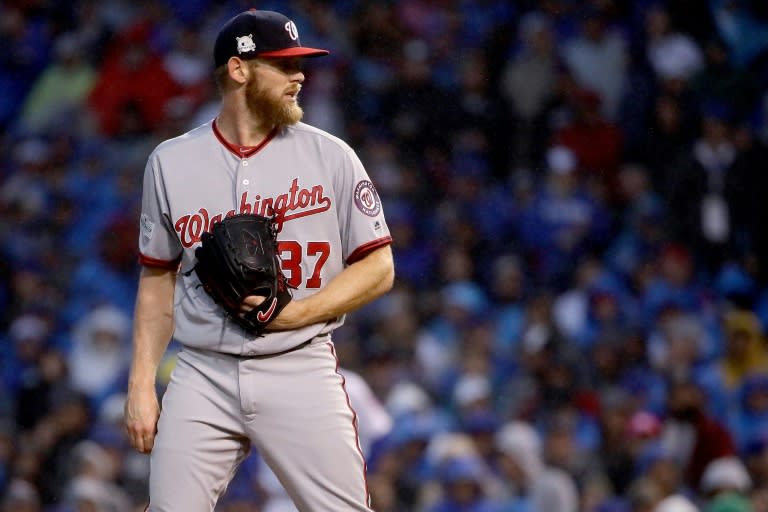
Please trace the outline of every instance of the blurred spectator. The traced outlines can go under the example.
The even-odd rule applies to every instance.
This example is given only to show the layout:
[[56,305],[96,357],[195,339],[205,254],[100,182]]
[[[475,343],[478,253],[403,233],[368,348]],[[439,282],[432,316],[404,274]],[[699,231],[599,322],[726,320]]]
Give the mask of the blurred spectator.
[[209,82],[209,74],[211,65],[200,39],[192,26],[182,25],[174,32],[172,47],[163,55],[164,67],[174,82],[181,87],[180,95],[185,96],[186,101],[193,105],[199,105],[206,97],[211,86]]
[[44,179],[51,166],[51,147],[44,138],[35,136],[18,139],[15,145],[9,163],[8,175],[0,188],[0,203],[5,214],[15,221],[15,226],[7,225],[2,233],[8,244],[8,256],[17,261],[24,259],[22,244],[35,243],[27,237],[18,236],[14,237],[10,234],[21,234],[29,225],[38,222],[49,198],[50,184]]
[[27,373],[35,370],[41,356],[50,343],[51,326],[46,316],[38,313],[31,312],[17,317],[12,321],[8,331],[8,338],[4,340],[7,345],[3,347],[2,369],[3,387],[11,391],[15,392],[23,382]]
[[112,306],[102,306],[93,310],[78,321],[73,328],[68,364],[70,371],[70,380],[73,388],[88,396],[94,409],[98,410],[100,406],[110,395],[123,389],[127,381],[127,374],[130,362],[130,351],[131,319],[124,311]]
[[37,133],[55,128],[55,125],[66,119],[76,119],[82,116],[82,108],[95,81],[95,71],[82,55],[83,49],[75,34],[71,33],[59,37],[54,48],[55,60],[51,62],[36,80],[25,100],[19,119],[20,126],[23,131]]
[[593,286],[606,276],[605,269],[601,261],[596,258],[585,256],[578,264],[574,272],[570,287],[556,297],[552,307],[553,317],[558,328],[567,339],[577,339],[587,328],[589,304],[590,300],[589,295]]
[[598,470],[592,466],[592,458],[597,448],[597,432],[594,420],[591,415],[584,414],[583,410],[578,409],[578,399],[575,403],[560,407],[543,419],[539,419],[536,423],[542,425],[543,451],[543,456],[547,463],[563,470],[570,474],[576,482],[586,487],[597,480]]
[[535,11],[522,16],[518,24],[518,32],[520,40],[520,46],[504,67],[501,84],[501,93],[511,107],[516,118],[515,143],[514,154],[523,165],[531,166],[534,155],[528,148],[537,141],[532,140],[535,132],[533,124],[553,97],[558,73],[558,59],[551,22],[544,14]]
[[618,108],[626,90],[626,71],[628,58],[625,40],[619,32],[610,27],[606,15],[596,7],[586,8],[581,18],[580,35],[566,41],[562,47],[563,58],[569,70],[581,87],[595,91],[597,99],[592,102],[608,120],[615,120],[618,112]]
[[755,373],[745,377],[735,400],[735,406],[728,425],[739,450],[744,450],[750,443],[760,439],[768,430],[768,373]]
[[[668,311],[662,317],[658,324],[658,330],[652,333],[648,341],[649,356],[652,363],[659,372],[667,378],[671,380],[691,378],[697,378],[700,374],[710,369],[706,363],[707,355],[712,352],[712,341],[707,335],[699,318],[694,315],[673,311]],[[710,410],[719,410],[716,403],[710,405]],[[719,397],[710,395],[711,400]]]
[[478,51],[467,51],[461,58],[458,74],[459,78],[458,90],[450,100],[454,105],[452,112],[454,126],[450,129],[453,134],[452,149],[455,161],[470,160],[478,167],[488,169],[492,175],[499,179],[504,179],[513,167],[509,151],[511,135],[507,129],[510,116],[506,105],[491,88],[489,77],[489,65],[483,53]]
[[64,494],[64,502],[72,504],[78,509],[91,507],[97,510],[107,510],[117,512],[129,512],[132,508],[129,498],[125,491],[118,487],[115,481],[118,475],[119,468],[104,449],[95,442],[86,440],[75,446],[72,454],[74,470],[74,474]]
[[648,169],[637,164],[627,164],[620,169],[618,176],[618,200],[622,206],[623,222],[606,252],[605,260],[611,268],[626,278],[639,268],[643,262],[652,259],[659,251],[667,240],[664,227],[665,207],[661,198],[654,187]]
[[681,494],[674,494],[663,499],[653,508],[653,512],[698,512],[698,509],[694,503],[687,497]]
[[642,479],[637,479],[627,493],[626,503],[631,512],[653,512],[655,506],[663,497],[660,490],[656,486],[649,482]]
[[10,482],[5,491],[1,510],[4,512],[40,512],[43,510],[38,492],[33,485],[26,481],[17,479]]
[[3,7],[2,20],[0,24],[0,44],[4,49],[0,64],[0,88],[4,91],[0,101],[0,129],[5,129],[14,119],[23,103],[25,96],[36,79],[39,72],[46,65],[52,39],[48,36],[49,22],[45,17],[34,16],[19,6],[8,5]]
[[725,344],[723,356],[719,364],[721,378],[723,387],[727,390],[733,392],[740,388],[749,375],[755,373],[768,373],[768,354],[766,350],[768,342],[765,338],[762,325],[756,315],[750,311],[738,310],[725,312],[723,319],[724,340]]
[[618,171],[622,149],[624,143],[623,136],[617,125],[607,120],[600,112],[601,98],[590,89],[577,89],[570,99],[573,117],[561,127],[553,133],[554,142],[571,150],[576,160],[575,167],[580,175],[586,176],[595,184],[602,187],[601,192],[613,200],[617,194],[616,175]]
[[421,377],[431,391],[438,393],[445,392],[443,386],[450,385],[447,381],[452,370],[459,362],[462,331],[477,321],[479,315],[483,314],[487,307],[487,298],[485,292],[477,285],[468,281],[462,281],[444,286],[440,294],[440,311],[422,330],[416,342],[415,358],[422,372]]
[[391,390],[386,399],[386,408],[396,422],[401,418],[426,414],[434,407],[433,401],[424,389],[417,384],[404,380],[400,380]]
[[700,486],[705,498],[706,505],[705,510],[709,512],[731,510],[735,512],[740,511],[751,512],[747,496],[753,484],[744,465],[735,455],[712,460],[705,468],[702,477]]
[[62,309],[61,316],[66,322],[73,324],[93,309],[104,304],[113,304],[128,314],[133,311],[133,300],[127,298],[135,290],[138,273],[136,262],[136,242],[138,234],[134,228],[135,220],[127,216],[121,216],[102,219],[105,223],[99,230],[97,245],[89,247],[89,251],[72,271],[72,275],[68,286],[70,290],[77,290],[75,298]]
[[468,510],[479,512],[501,512],[501,507],[487,493],[484,489],[484,485],[487,481],[486,472],[479,459],[469,456],[450,458],[442,463],[438,470],[438,478],[442,487],[442,496],[437,502],[426,508],[427,512],[458,512]]
[[500,428],[496,435],[496,446],[498,451],[496,469],[500,476],[507,486],[508,504],[504,510],[511,512],[535,511],[540,512],[574,512],[578,510],[577,488],[571,476],[565,471],[549,466],[543,458],[542,442],[537,432],[529,424],[519,421],[511,421]]
[[422,486],[436,476],[427,449],[433,438],[451,429],[450,419],[430,409],[423,414],[400,417],[387,439],[385,447],[372,470],[373,474],[388,477],[394,486],[396,500],[406,510],[413,509],[421,498]]
[[712,298],[706,286],[701,283],[698,277],[699,271],[692,252],[686,245],[672,242],[664,244],[654,256],[652,273],[644,284],[644,289],[640,290],[640,301],[641,313],[647,328],[652,328],[662,323],[667,318],[686,313],[702,318],[712,310],[710,306]]
[[628,492],[631,501],[636,500],[640,501],[647,507],[653,507],[663,498],[681,492],[685,487],[683,476],[683,469],[677,461],[672,451],[661,442],[653,441],[644,446],[638,454],[636,461],[637,478],[633,482]]
[[71,389],[68,383],[68,370],[64,356],[56,350],[48,348],[44,350],[39,356],[34,367],[25,369],[17,394],[16,421],[19,427],[23,429],[31,429],[37,426],[40,421],[44,419],[56,402],[60,394]]
[[494,318],[493,323],[496,327],[494,335],[493,348],[497,361],[511,362],[514,358],[522,329],[524,320],[526,279],[522,263],[516,255],[508,254],[500,254],[493,263],[491,288],[490,293],[495,304],[494,310],[491,314]]
[[693,90],[699,98],[705,101],[714,101],[730,106],[739,117],[747,115],[758,94],[756,84],[750,82],[750,75],[744,70],[736,67],[728,55],[728,49],[720,38],[712,37],[703,47],[704,51],[705,65],[693,78],[691,84]]
[[731,136],[732,124],[732,113],[726,105],[711,103],[703,113],[700,138],[695,142],[688,159],[673,171],[672,180],[669,196],[671,228],[675,237],[695,246],[707,270],[711,271],[726,260],[734,233],[733,216],[730,205],[738,205],[743,200],[745,192],[734,183],[734,173],[730,172],[737,155]]
[[754,15],[754,10],[749,3],[736,3],[723,0],[712,0],[710,3],[714,20],[720,36],[728,44],[730,51],[730,57],[737,66],[742,67],[750,66],[768,47],[768,22]]
[[465,421],[478,414],[488,414],[492,412],[493,392],[489,379],[483,373],[475,374],[465,374],[458,378],[453,388],[452,400],[456,414],[460,421]]
[[662,435],[662,442],[684,469],[684,480],[693,490],[699,487],[704,469],[709,463],[718,458],[736,454],[734,442],[732,436],[719,421],[706,412],[705,397],[701,389],[691,382],[682,381],[672,385],[669,393],[668,416],[665,420]]
[[[515,353],[516,371],[508,376],[498,399],[498,406],[510,417],[533,418],[538,414],[546,416],[552,413],[551,406],[558,406],[568,402],[574,389],[570,387],[574,383],[567,380],[573,376],[565,361],[571,361],[575,354],[569,348],[553,317],[551,296],[543,293],[531,298],[527,305],[519,342]],[[549,377],[555,377],[552,388],[547,389],[544,384]]]
[[633,450],[635,446],[629,441],[628,436],[630,429],[630,420],[635,412],[631,401],[621,389],[604,387],[599,399],[599,411],[598,422],[600,430],[600,441],[595,450],[597,454],[597,461],[609,485],[611,495],[624,495],[634,478],[634,462],[636,454]]
[[[168,101],[182,92],[180,87],[166,69],[162,59],[149,45],[151,26],[146,22],[140,22],[121,33],[111,45],[98,72],[98,77],[89,98],[89,104],[95,115],[100,133],[110,136],[128,137],[144,134],[160,125],[166,113],[165,107]],[[146,87],[144,80],[148,76],[152,76],[152,87]]]
[[552,282],[559,282],[566,279],[573,270],[573,263],[584,255],[592,243],[598,243],[604,234],[606,219],[601,210],[601,205],[583,189],[577,175],[577,160],[573,152],[561,146],[554,146],[547,153],[547,173],[531,204],[524,209],[521,215],[521,235],[523,246],[532,264],[532,270],[537,278]]
[[414,151],[418,148],[421,152],[431,148],[447,149],[450,141],[445,139],[443,131],[445,126],[453,126],[450,122],[452,111],[441,107],[450,103],[449,97],[430,80],[429,47],[421,42],[413,41],[401,50],[402,55],[398,78],[399,86],[388,90],[381,98],[381,115],[390,120],[391,132],[404,157],[415,156]]
[[48,504],[54,503],[63,495],[71,476],[70,458],[76,445],[86,437],[92,418],[86,397],[65,388],[58,388],[54,395],[54,399],[46,414],[31,430],[25,442],[31,447],[29,464],[32,464],[29,481],[34,481],[40,489],[43,503]]
[[680,78],[687,80],[701,69],[703,65],[703,58],[702,53],[695,41],[686,34],[675,31],[673,27],[667,11],[660,5],[655,5],[646,12],[647,50],[647,56],[652,68],[656,75],[663,79]]
[[697,125],[681,99],[671,94],[661,94],[655,98],[651,107],[650,117],[647,128],[642,132],[638,138],[628,142],[626,150],[627,157],[642,163],[647,167],[651,185],[657,194],[666,197],[672,182],[671,175],[686,157],[697,134]]

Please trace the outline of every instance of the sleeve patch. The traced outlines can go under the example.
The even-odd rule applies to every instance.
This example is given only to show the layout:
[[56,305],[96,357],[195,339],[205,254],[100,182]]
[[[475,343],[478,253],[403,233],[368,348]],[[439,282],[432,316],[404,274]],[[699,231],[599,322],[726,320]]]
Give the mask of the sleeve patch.
[[151,240],[155,224],[149,220],[147,214],[142,213],[140,217],[140,230],[143,238],[147,241]]
[[354,199],[356,207],[363,213],[368,216],[373,217],[377,216],[381,210],[381,202],[377,193],[371,181],[367,180],[358,181],[354,191]]

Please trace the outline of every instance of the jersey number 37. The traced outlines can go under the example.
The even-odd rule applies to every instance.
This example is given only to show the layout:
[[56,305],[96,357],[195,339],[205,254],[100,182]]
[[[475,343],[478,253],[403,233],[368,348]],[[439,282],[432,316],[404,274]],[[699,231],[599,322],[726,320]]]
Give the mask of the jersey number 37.
[[305,288],[320,288],[322,283],[321,274],[322,268],[326,262],[330,254],[330,242],[307,242],[305,249],[298,241],[278,241],[278,251],[280,256],[282,269],[286,277],[288,284],[292,287],[300,287],[304,281],[302,262],[303,257],[307,258],[308,268],[312,268],[311,275],[306,279]]

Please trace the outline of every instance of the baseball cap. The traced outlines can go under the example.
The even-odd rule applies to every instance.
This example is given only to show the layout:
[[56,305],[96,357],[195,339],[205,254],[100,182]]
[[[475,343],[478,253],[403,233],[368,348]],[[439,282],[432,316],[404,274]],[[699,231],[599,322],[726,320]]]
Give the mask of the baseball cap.
[[675,494],[667,497],[660,501],[653,510],[653,512],[698,512],[698,509],[693,502],[683,495]]
[[216,68],[226,63],[230,57],[235,56],[245,59],[260,58],[314,57],[328,55],[330,51],[301,46],[297,27],[294,22],[284,15],[273,11],[251,9],[243,12],[230,19],[223,25],[216,38],[214,48],[214,63]]
[[747,469],[742,461],[738,458],[734,456],[727,456],[713,460],[707,465],[701,478],[700,486],[702,491],[709,493],[721,490],[729,490],[743,492],[747,492],[752,486],[752,481]]

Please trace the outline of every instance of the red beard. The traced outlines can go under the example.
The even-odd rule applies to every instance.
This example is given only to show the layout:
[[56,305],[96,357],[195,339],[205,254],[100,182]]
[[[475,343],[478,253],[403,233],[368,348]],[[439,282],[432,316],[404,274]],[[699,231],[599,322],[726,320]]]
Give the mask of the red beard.
[[304,112],[297,102],[287,102],[283,95],[275,99],[268,91],[264,89],[254,80],[250,80],[246,87],[246,105],[251,115],[261,120],[267,125],[273,126],[279,129],[291,125],[295,124],[301,120]]

